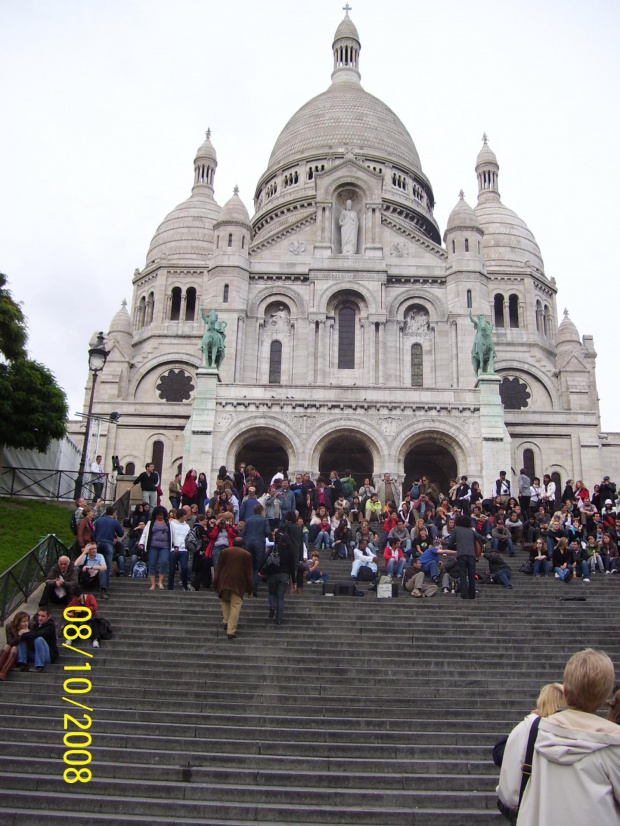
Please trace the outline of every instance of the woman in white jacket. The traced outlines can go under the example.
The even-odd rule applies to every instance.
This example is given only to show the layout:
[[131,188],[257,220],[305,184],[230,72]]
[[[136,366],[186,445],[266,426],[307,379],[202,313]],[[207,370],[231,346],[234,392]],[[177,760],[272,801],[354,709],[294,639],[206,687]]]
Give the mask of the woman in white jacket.
[[[525,790],[518,813],[517,826],[580,826],[590,823],[600,826],[620,826],[620,726],[598,717],[596,712],[609,696],[614,684],[613,662],[603,652],[587,649],[572,656],[565,669],[563,688],[567,707],[549,717],[541,719],[533,756],[531,776]],[[497,793],[501,801],[510,808],[518,807],[523,765],[531,725],[537,715],[530,715],[512,731],[506,745]]]

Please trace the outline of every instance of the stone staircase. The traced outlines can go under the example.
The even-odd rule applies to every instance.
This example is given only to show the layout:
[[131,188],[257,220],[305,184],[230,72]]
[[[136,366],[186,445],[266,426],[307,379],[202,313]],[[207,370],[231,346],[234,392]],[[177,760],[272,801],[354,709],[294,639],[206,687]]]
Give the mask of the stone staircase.
[[[237,640],[227,641],[217,598],[213,593],[149,592],[144,580],[115,579],[109,602],[100,603],[100,612],[114,625],[115,637],[90,653],[92,692],[72,697],[93,709],[91,782],[68,784],[63,781],[63,714],[80,718],[84,711],[62,701],[64,679],[80,674],[61,669],[86,659],[70,651],[42,674],[13,672],[0,689],[1,741],[0,823],[4,826],[55,824],[175,824],[188,826],[330,824],[469,826],[504,823],[494,804],[497,773],[491,759],[491,746],[532,708],[541,685],[561,678],[569,654],[588,645],[604,648],[620,666],[620,643],[617,633],[620,576],[595,575],[591,583],[536,580],[518,573],[519,556],[513,562],[514,591],[481,585],[481,598],[473,603],[440,593],[433,599],[414,599],[401,589],[398,599],[323,597],[321,585],[307,586],[301,596],[287,595],[283,627],[267,619],[266,590],[244,604]],[[348,581],[349,563],[329,560],[322,566],[332,581]],[[558,599],[585,594],[587,602]]]

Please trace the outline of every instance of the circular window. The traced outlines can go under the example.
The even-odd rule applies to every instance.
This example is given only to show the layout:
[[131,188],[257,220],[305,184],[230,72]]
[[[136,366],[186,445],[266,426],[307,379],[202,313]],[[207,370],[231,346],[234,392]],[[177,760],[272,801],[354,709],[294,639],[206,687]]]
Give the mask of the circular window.
[[529,400],[531,395],[526,384],[516,377],[510,378],[506,377],[501,380],[499,391],[501,399],[505,409],[510,410],[519,410],[528,407]]
[[168,402],[182,402],[190,399],[192,391],[195,389],[192,376],[181,369],[179,370],[170,370],[161,376],[156,388],[159,394],[159,398]]

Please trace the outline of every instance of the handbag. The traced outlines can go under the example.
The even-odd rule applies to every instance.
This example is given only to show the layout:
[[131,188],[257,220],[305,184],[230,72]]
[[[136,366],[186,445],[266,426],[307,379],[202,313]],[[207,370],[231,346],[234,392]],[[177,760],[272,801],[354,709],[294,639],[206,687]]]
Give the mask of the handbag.
[[522,768],[522,778],[517,807],[512,808],[507,806],[498,798],[497,803],[497,807],[501,814],[508,819],[511,824],[516,824],[520,806],[528,782],[532,772],[532,766],[535,743],[537,738],[541,717],[537,717],[533,722],[530,729],[526,750],[525,759]]

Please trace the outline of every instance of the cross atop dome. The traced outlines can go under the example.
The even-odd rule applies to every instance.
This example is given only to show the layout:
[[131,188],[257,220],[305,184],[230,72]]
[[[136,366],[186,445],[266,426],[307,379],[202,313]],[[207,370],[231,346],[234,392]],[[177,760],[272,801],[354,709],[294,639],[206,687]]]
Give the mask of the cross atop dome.
[[459,200],[463,201],[464,199],[464,192],[462,188],[459,192]]
[[482,139],[483,143],[483,145],[487,145],[488,143],[488,137],[486,133],[483,133]]
[[349,11],[353,10],[352,9],[348,3],[348,1],[343,8],[343,9],[345,12],[345,17],[348,18],[349,18]]
[[211,131],[210,126],[206,131],[205,136],[206,134],[206,139],[210,139],[211,135]]

